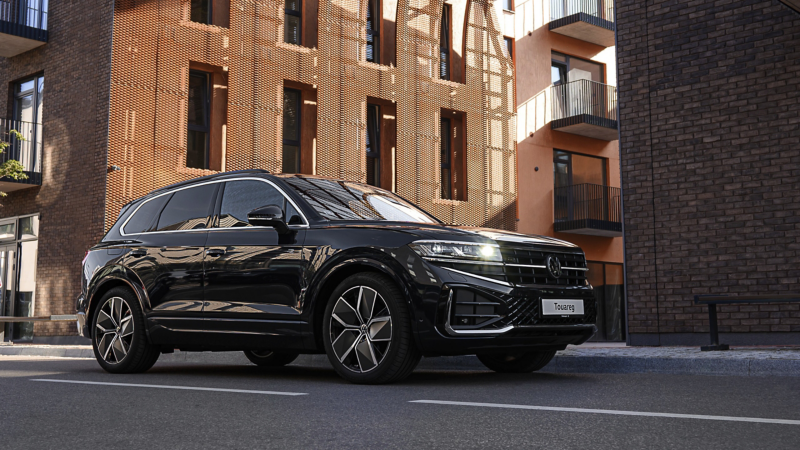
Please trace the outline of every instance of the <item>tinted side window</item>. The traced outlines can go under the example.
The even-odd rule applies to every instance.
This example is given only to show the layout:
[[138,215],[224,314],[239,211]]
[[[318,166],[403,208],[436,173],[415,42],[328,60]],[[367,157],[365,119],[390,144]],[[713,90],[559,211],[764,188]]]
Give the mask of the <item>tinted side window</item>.
[[127,234],[137,234],[143,232],[150,231],[153,227],[156,218],[171,195],[164,195],[146,202],[137,210],[124,226],[123,232]]
[[[219,227],[223,228],[232,227],[244,227],[251,226],[247,220],[247,213],[257,208],[269,205],[277,205],[284,209],[285,216],[288,216],[287,223],[291,223],[292,215],[297,216],[294,223],[302,223],[293,207],[287,202],[283,194],[271,185],[264,182],[252,180],[226,182],[220,210],[220,220]],[[287,204],[290,210],[287,215]]]
[[217,188],[218,184],[209,184],[181,190],[174,193],[159,217],[158,224],[156,231],[181,230],[199,229],[206,228],[207,219],[211,208],[212,199]]

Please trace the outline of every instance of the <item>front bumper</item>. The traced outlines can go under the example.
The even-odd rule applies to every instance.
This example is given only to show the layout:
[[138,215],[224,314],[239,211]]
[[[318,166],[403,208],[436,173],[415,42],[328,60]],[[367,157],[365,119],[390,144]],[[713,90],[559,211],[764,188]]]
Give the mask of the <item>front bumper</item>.
[[[500,353],[545,350],[563,350],[568,345],[578,345],[584,343],[596,333],[597,304],[591,286],[556,287],[552,286],[530,287],[508,287],[467,277],[463,280],[444,282],[436,293],[428,291],[431,296],[436,295],[437,309],[432,329],[420,333],[421,347],[425,356],[450,355],[461,355],[481,353]],[[584,302],[584,314],[577,316],[559,316],[542,314],[542,299],[578,299]],[[473,311],[464,311],[464,302],[455,300],[467,291],[466,303],[475,305]],[[469,317],[470,313],[480,317],[469,323],[463,323],[464,317]],[[430,297],[428,304],[432,304],[434,299]]]
[[91,339],[91,334],[87,323],[85,309],[85,298],[83,294],[78,296],[76,302],[76,306],[77,328],[79,336]]

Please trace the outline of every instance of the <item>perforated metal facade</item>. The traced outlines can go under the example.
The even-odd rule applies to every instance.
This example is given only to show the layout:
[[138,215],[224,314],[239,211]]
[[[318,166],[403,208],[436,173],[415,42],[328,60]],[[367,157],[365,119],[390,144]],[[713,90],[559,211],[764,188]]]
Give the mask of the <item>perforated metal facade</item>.
[[[108,175],[106,228],[111,226],[123,204],[161,186],[214,172],[186,167],[188,76],[192,63],[221,67],[227,75],[227,114],[223,150],[224,170],[261,168],[280,173],[282,165],[283,82],[310,84],[316,88],[316,132],[311,173],[359,181],[366,181],[365,133],[367,96],[394,102],[396,106],[396,149],[386,149],[385,157],[393,157],[393,186],[398,193],[450,223],[511,229],[516,227],[516,181],[514,72],[511,60],[503,52],[503,34],[490,0],[453,0],[453,10],[467,11],[467,24],[452,24],[463,45],[464,84],[439,79],[439,27],[443,1],[398,0],[396,10],[396,66],[366,62],[366,0],[319,0],[316,49],[284,43],[284,1],[231,0],[228,29],[189,21],[189,0],[118,0],[115,6],[108,163],[123,169]],[[466,116],[466,201],[440,199],[440,117],[443,109],[461,112]]]

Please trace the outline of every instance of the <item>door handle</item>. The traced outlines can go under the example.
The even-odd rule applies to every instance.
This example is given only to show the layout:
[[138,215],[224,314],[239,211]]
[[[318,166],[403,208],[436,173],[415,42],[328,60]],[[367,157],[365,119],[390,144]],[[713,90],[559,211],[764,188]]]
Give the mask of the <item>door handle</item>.
[[147,251],[143,249],[135,249],[130,252],[130,255],[136,257],[141,257],[146,255],[147,253]]
[[223,256],[225,254],[225,250],[223,249],[209,249],[205,251],[208,256],[217,257]]

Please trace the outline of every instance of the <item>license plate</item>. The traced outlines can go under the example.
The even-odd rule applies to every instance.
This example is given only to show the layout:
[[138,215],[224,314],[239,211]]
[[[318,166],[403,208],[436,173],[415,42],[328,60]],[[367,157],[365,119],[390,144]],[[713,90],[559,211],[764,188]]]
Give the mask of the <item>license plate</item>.
[[543,315],[584,315],[584,305],[583,300],[562,300],[542,299],[542,311]]

